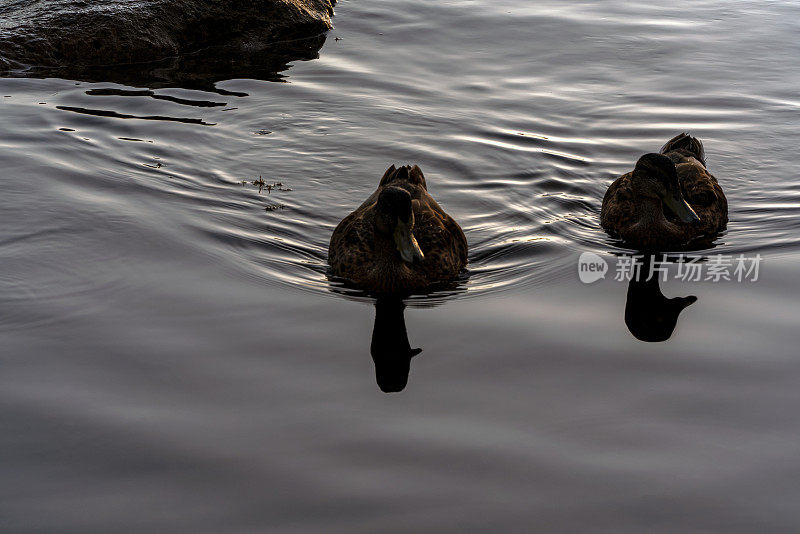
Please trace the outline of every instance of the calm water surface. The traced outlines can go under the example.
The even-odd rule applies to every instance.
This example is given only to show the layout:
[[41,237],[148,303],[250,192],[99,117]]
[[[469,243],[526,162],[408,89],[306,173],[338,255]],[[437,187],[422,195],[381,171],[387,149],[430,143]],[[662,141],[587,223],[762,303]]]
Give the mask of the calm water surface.
[[[800,137],[798,2],[702,1],[680,10],[644,2],[342,1],[318,60],[295,62],[279,76],[224,80],[206,90],[62,79],[0,78],[0,531],[61,533],[150,532],[631,532],[792,532],[800,530],[800,377],[797,264],[800,259],[800,181],[796,160]],[[691,283],[671,280],[660,286],[666,296],[697,296],[666,343],[646,343],[633,336],[625,323],[627,284],[608,279],[586,286],[577,277],[577,255],[590,250],[610,260],[623,251],[598,226],[600,200],[610,181],[684,129],[704,140],[710,168],[728,194],[730,227],[705,254],[763,255],[758,282]],[[366,197],[391,163],[418,163],[426,173],[431,193],[463,226],[471,247],[469,271],[454,289],[410,300],[403,316],[411,348],[421,347],[403,393],[381,393],[370,353],[375,303],[326,279],[326,246],[335,224]],[[259,176],[272,188],[252,185]]]

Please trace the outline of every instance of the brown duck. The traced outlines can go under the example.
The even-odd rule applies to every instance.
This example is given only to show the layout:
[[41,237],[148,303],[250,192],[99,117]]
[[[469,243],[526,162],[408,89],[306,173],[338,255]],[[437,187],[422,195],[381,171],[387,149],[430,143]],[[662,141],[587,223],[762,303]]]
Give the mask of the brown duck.
[[698,243],[709,243],[727,226],[727,200],[715,177],[707,171],[703,146],[700,140],[683,132],[666,143],[659,154],[652,153],[643,155],[638,161],[633,171],[619,177],[609,187],[604,197],[601,212],[601,226],[613,235],[620,238],[632,247],[650,250],[659,250],[692,246]]
[[428,193],[425,179],[418,165],[395,168],[393,164],[384,174],[376,191],[359,207],[340,222],[333,232],[329,248],[329,262],[333,276],[343,278],[368,291],[381,294],[395,294],[423,292],[433,284],[454,280],[467,263],[467,241],[461,228],[437,203]]

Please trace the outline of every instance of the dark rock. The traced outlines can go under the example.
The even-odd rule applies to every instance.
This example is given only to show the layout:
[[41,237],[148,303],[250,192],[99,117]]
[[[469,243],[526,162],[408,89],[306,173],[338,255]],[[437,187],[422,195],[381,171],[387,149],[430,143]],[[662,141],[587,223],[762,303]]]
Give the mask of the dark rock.
[[[209,48],[215,49],[212,55],[218,58],[225,55],[233,59],[251,55],[271,47],[274,53],[277,42],[316,37],[330,29],[334,0],[13,0],[0,3],[0,70],[15,70],[47,67],[91,70],[103,66],[143,63],[196,54],[202,57]],[[313,44],[299,45],[301,56],[307,55]]]

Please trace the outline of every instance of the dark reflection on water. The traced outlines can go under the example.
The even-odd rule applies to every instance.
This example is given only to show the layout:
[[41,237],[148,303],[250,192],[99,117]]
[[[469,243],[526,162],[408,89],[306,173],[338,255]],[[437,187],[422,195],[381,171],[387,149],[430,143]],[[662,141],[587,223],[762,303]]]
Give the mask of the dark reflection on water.
[[[119,70],[0,79],[0,468],[0,530],[12,532],[508,532],[536,529],[557,532],[794,532],[800,530],[797,444],[800,440],[797,265],[800,254],[800,190],[795,153],[800,137],[798,7],[795,3],[699,1],[690,7],[640,2],[447,2],[337,2],[336,26],[315,61],[285,61],[314,58],[323,42],[308,43],[307,55],[205,61],[201,56]],[[646,344],[630,334],[624,319],[624,284],[609,280],[583,286],[575,274],[579,253],[626,254],[598,225],[600,201],[610,182],[679,131],[688,131],[704,140],[710,169],[725,190],[731,210],[728,231],[705,254],[763,254],[763,275],[757,283],[634,284],[629,304],[643,337],[670,339]],[[327,278],[326,250],[334,226],[375,188],[376,172],[409,160],[423,166],[432,196],[462,225],[470,246],[468,274],[452,288],[387,306]],[[698,296],[673,324],[665,294]],[[372,379],[399,390],[409,359],[413,374],[400,395],[383,395]],[[142,117],[187,118],[195,121],[135,120]],[[376,362],[365,353],[373,335]],[[414,346],[426,351],[411,361]]]
[[154,88],[177,87],[235,96],[248,96],[240,92],[230,92],[216,87],[216,82],[238,78],[249,78],[273,81],[282,81],[284,77],[281,72],[289,69],[291,61],[316,59],[326,39],[325,34],[309,38],[283,41],[249,51],[238,47],[233,50],[223,46],[208,47],[198,52],[158,61],[132,64],[97,66],[35,67],[4,73],[12,76],[42,78],[61,78],[92,82],[111,82],[125,85]]
[[642,262],[641,271],[638,276],[632,276],[628,284],[627,299],[625,309],[625,323],[632,335],[640,340],[650,342],[660,342],[668,340],[672,335],[677,323],[680,313],[686,308],[697,301],[697,296],[667,298],[662,294],[659,284],[660,273],[653,270],[655,254],[646,254]]
[[159,100],[163,100],[183,105],[202,107],[222,107],[226,106],[226,102],[218,102],[203,100],[196,100],[180,98],[172,96],[156,94],[153,90],[130,90],[110,88],[104,89],[94,89],[86,91],[86,95],[97,96],[130,96],[134,97],[145,96]]
[[401,391],[406,387],[410,370],[411,359],[422,352],[421,348],[411,349],[405,324],[404,313],[405,306],[401,298],[397,297],[386,296],[376,299],[375,306],[375,318],[370,349],[375,367],[375,373],[377,384],[382,391],[388,393]]
[[208,126],[214,124],[205,122],[201,119],[160,116],[139,116],[119,113],[114,111],[82,108],[69,106],[56,106],[56,109],[78,113],[103,117],[107,117],[123,119],[136,119],[145,120],[164,121],[179,122],[189,124],[196,124]]

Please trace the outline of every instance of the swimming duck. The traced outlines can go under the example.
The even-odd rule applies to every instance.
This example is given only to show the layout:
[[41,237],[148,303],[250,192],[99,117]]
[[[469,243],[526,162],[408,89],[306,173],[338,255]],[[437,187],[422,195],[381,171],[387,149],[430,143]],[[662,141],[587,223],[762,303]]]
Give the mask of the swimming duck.
[[649,250],[688,246],[692,242],[710,242],[727,224],[727,200],[715,177],[707,171],[703,146],[700,140],[683,132],[667,142],[659,154],[651,153],[643,155],[637,162],[633,171],[619,177],[609,187],[604,197],[601,212],[601,226],[632,246]]
[[397,167],[393,165],[383,175],[376,191],[359,207],[340,222],[333,232],[329,248],[329,262],[332,274],[350,281],[361,288],[374,293],[391,294],[421,292],[438,282],[449,281],[456,278],[467,262],[467,241],[461,228],[437,203],[428,193],[424,176],[418,165]]

